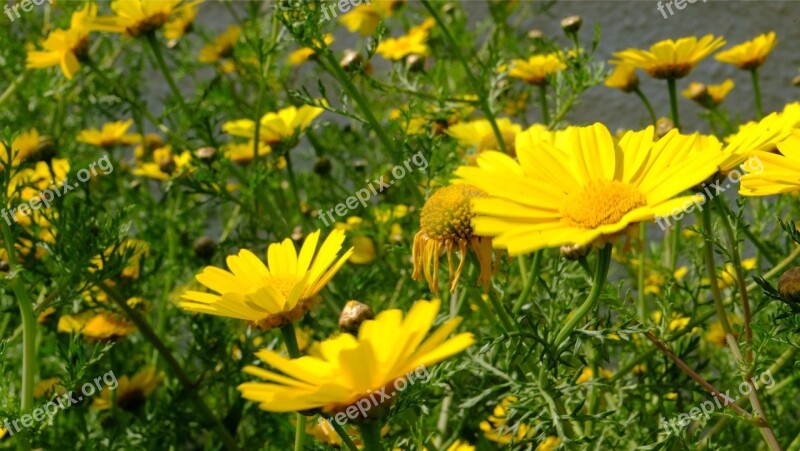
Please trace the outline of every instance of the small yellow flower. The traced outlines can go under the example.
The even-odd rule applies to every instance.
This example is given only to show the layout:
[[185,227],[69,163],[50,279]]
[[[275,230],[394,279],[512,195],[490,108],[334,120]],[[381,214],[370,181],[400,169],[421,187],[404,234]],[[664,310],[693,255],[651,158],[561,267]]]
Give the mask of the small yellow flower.
[[[260,119],[261,124],[259,140],[268,145],[276,145],[285,140],[291,139],[308,128],[312,120],[321,114],[325,109],[316,106],[304,105],[298,108],[293,106],[282,109],[276,112],[269,112]],[[250,119],[241,119],[223,123],[223,131],[231,135],[255,140],[255,122]]]
[[182,17],[184,10],[193,8],[201,2],[198,0],[186,2],[179,0],[113,0],[110,6],[115,15],[97,17],[86,20],[85,25],[89,30],[124,34],[131,37],[137,37],[157,30],[173,20]]
[[[287,64],[294,66],[298,66],[308,61],[311,57],[315,55],[314,49],[308,47],[304,47],[294,51],[289,54],[287,58]],[[332,34],[326,34],[323,38],[326,46],[328,46],[334,42],[334,38]]]
[[88,46],[89,31],[85,26],[86,21],[92,20],[97,15],[97,7],[94,3],[90,2],[85,4],[84,8],[74,13],[71,19],[71,26],[68,30],[60,29],[54,30],[42,43],[43,51],[32,50],[27,53],[27,68],[45,68],[55,66],[60,66],[62,73],[66,78],[71,80],[79,69],[79,60],[85,56]]
[[345,238],[343,231],[333,230],[317,252],[317,246],[321,232],[318,230],[308,236],[298,254],[292,241],[288,238],[281,243],[270,244],[268,251],[268,267],[249,250],[241,250],[238,255],[228,256],[227,263],[230,272],[211,266],[207,267],[196,277],[199,282],[219,294],[194,291],[186,292],[180,305],[184,310],[244,320],[264,329],[285,325],[300,319],[316,302],[318,293],[349,258],[354,250],[349,250],[336,260]]
[[362,4],[358,6],[339,18],[339,22],[343,24],[350,32],[357,32],[364,36],[369,36],[374,34],[379,23],[385,18],[391,17],[399,4],[403,3],[404,0],[372,0],[371,2]]
[[[727,337],[721,322],[718,320],[709,325],[704,338],[710,343],[718,347],[725,347],[727,344]],[[729,315],[728,317],[728,321],[732,326],[735,325],[741,324],[741,320],[737,316]],[[734,330],[733,337],[738,337],[738,333]]]
[[707,85],[697,82],[692,82],[687,89],[682,92],[683,96],[694,101],[702,106],[707,106],[708,101],[715,106],[721,104],[724,99],[734,86],[733,80],[729,79],[718,85]]
[[406,35],[396,38],[387,38],[380,42],[376,50],[376,52],[387,59],[395,61],[400,60],[410,55],[416,55],[427,56],[429,52],[426,42],[428,38],[430,28],[432,25],[431,18],[423,24],[412,28]]
[[158,372],[155,367],[148,367],[138,373],[134,376],[130,378],[126,375],[119,378],[118,385],[115,389],[114,396],[112,396],[112,387],[107,387],[102,390],[99,395],[92,403],[92,409],[103,411],[112,409],[113,405],[112,397],[115,397],[116,405],[119,409],[129,412],[135,412],[145,404],[147,398],[155,392],[163,380],[165,376],[163,372]]
[[[252,162],[254,158],[254,143],[252,140],[245,143],[227,143],[223,149],[225,157],[238,164],[244,165]],[[258,157],[271,153],[271,147],[268,145],[261,142],[258,147]]]
[[672,392],[665,394],[665,398],[669,400],[676,400],[678,396],[677,393],[673,392]]
[[553,53],[544,55],[535,55],[530,57],[526,60],[522,59],[513,59],[510,64],[509,77],[521,79],[527,83],[533,85],[541,85],[547,82],[547,77],[554,74],[567,67],[561,60],[557,54]]
[[133,175],[145,177],[160,181],[167,181],[172,177],[183,173],[192,169],[191,164],[191,152],[185,151],[176,155],[173,151],[171,146],[168,145],[153,151],[152,161],[138,161],[136,167],[131,172]]
[[552,451],[558,448],[561,444],[561,439],[556,436],[548,436],[545,440],[536,447],[536,451]]
[[673,274],[673,278],[678,281],[682,280],[686,275],[688,272],[688,268],[685,266],[681,266],[675,270]]
[[1,171],[13,154],[13,159],[11,163],[12,168],[18,165],[34,153],[40,145],[40,135],[36,129],[32,129],[21,133],[15,138],[11,144],[11,156],[5,146],[0,141],[0,169]]
[[732,64],[741,69],[746,70],[751,70],[760,67],[765,61],[767,57],[777,44],[776,34],[773,32],[760,35],[752,40],[735,46],[727,50],[719,52],[715,57],[718,61]]
[[136,331],[136,327],[127,321],[107,312],[103,312],[95,315],[79,315],[75,316],[69,315],[65,315],[59,318],[57,330],[63,333],[79,333],[89,340],[96,341],[115,341],[133,333]]
[[389,310],[379,313],[374,320],[366,320],[360,326],[357,337],[348,333],[344,333],[320,343],[318,353],[291,360],[275,352],[266,349],[256,353],[259,359],[281,373],[252,366],[245,367],[244,372],[268,381],[241,384],[239,390],[245,399],[256,401],[262,410],[277,412],[303,411],[318,408],[327,413],[341,412],[371,393],[385,389],[391,392],[398,390],[397,379],[410,378],[409,374],[419,375],[422,369],[461,352],[473,344],[474,339],[471,333],[462,333],[448,338],[462,320],[458,317],[447,321],[425,340],[439,311],[440,301],[417,301],[405,316],[401,310]]
[[133,125],[133,119],[124,122],[118,121],[104,124],[101,130],[93,129],[86,129],[81,131],[76,138],[77,141],[93,145],[104,148],[110,148],[119,145],[130,145],[141,141],[140,135],[127,133],[129,128]]
[[[684,328],[690,323],[691,319],[687,317],[682,316],[672,311],[672,315],[668,324],[668,331],[675,331],[680,330]],[[662,318],[664,313],[659,310],[655,310],[651,315],[655,323],[661,323]]]
[[508,426],[508,412],[518,400],[515,396],[507,396],[494,408],[493,413],[486,421],[482,421],[479,426],[486,439],[504,445],[508,445],[513,441],[518,442],[533,436],[535,432],[523,423],[519,423],[515,427]]
[[618,60],[612,62],[615,64],[626,63],[634,67],[644,69],[651,76],[658,79],[678,79],[687,76],[698,62],[726,44],[722,37],[716,38],[712,35],[707,35],[700,39],[693,37],[685,37],[674,41],[670,39],[661,41],[651,46],[649,50],[629,49],[613,54]]
[[375,260],[376,252],[375,245],[372,239],[367,236],[354,236],[351,240],[354,250],[352,255],[349,260],[352,263],[361,265],[370,263]]
[[[461,147],[467,148],[474,147],[478,153],[492,150],[499,151],[500,149],[496,136],[489,121],[485,119],[479,119],[471,121],[458,123],[448,128],[446,133],[456,139]],[[508,118],[500,118],[495,121],[499,129],[505,145],[511,155],[516,155],[515,144],[517,135],[522,131],[522,126],[514,123]]]
[[605,80],[604,84],[608,87],[619,89],[627,93],[631,92],[639,86],[639,80],[636,74],[636,70],[632,65],[623,63],[616,66],[610,76]]
[[164,25],[164,37],[170,40],[176,40],[182,37],[192,29],[193,23],[197,15],[197,3],[188,3],[182,8],[178,9],[171,20]]

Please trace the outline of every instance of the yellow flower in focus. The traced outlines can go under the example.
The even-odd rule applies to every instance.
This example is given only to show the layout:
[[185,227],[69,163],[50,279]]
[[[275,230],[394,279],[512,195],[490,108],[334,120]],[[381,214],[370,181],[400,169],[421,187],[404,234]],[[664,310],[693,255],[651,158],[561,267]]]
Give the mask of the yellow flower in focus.
[[197,15],[197,7],[198,1],[193,3],[188,3],[182,8],[178,9],[171,20],[164,25],[164,38],[171,40],[176,40],[182,37],[186,34],[191,31],[195,19]]
[[119,145],[130,145],[141,141],[140,135],[127,133],[129,128],[133,125],[133,119],[126,121],[118,121],[104,124],[100,130],[94,129],[86,129],[81,131],[76,138],[76,141],[93,145],[104,148],[110,148]]
[[[309,127],[311,121],[321,114],[325,109],[316,106],[304,105],[298,108],[293,105],[275,112],[269,112],[260,119],[261,124],[259,140],[269,145],[276,145],[285,140],[291,139]],[[222,127],[223,131],[233,136],[255,139],[255,121],[248,119],[241,119],[224,123]]]
[[765,152],[761,151],[753,155],[759,160],[760,171],[752,171],[744,175],[741,179],[741,186],[739,192],[742,196],[766,196],[792,192],[800,190],[800,130],[795,130],[788,138],[776,145],[780,153]]
[[484,190],[488,196],[473,200],[473,208],[477,216],[471,221],[477,235],[494,237],[495,248],[507,249],[510,255],[520,255],[544,248],[568,245],[603,245],[624,233],[630,225],[667,215],[685,202],[699,201],[699,194],[674,198],[714,174],[725,157],[718,149],[699,146],[698,135],[681,135],[674,129],[655,143],[653,126],[642,131],[626,133],[617,144],[605,126],[600,123],[585,127],[570,127],[558,133],[553,145],[541,140],[534,146],[517,146],[518,161],[500,152],[485,152],[478,156],[477,167],[463,166],[454,172],[457,177]]
[[372,0],[371,2],[362,4],[354,8],[346,14],[339,17],[339,22],[343,24],[350,32],[357,32],[364,36],[369,36],[374,34],[380,22],[385,18],[391,17],[399,4],[403,3],[404,0]]
[[508,421],[508,412],[518,400],[515,396],[507,396],[494,408],[493,413],[486,421],[482,421],[479,426],[486,439],[504,445],[508,445],[513,441],[518,442],[533,436],[534,431],[530,429],[526,424],[521,423],[516,425],[516,429],[507,425]]
[[395,61],[400,60],[410,55],[414,55],[427,56],[429,52],[426,42],[429,36],[429,31],[433,24],[432,19],[428,19],[425,23],[420,26],[414,27],[405,35],[397,38],[386,38],[380,42],[376,50],[377,53],[387,59]]
[[510,64],[509,77],[521,79],[531,85],[541,85],[547,83],[547,77],[567,68],[556,53],[552,53],[545,55],[535,55],[530,57],[526,60],[522,59],[513,59]]
[[184,293],[180,307],[189,311],[239,319],[251,322],[256,326],[265,329],[281,326],[298,320],[316,303],[316,295],[351,256],[354,249],[347,250],[343,256],[336,260],[345,238],[344,232],[333,230],[316,253],[321,231],[308,235],[298,255],[293,242],[288,238],[281,243],[270,244],[267,255],[268,267],[249,250],[241,250],[238,255],[228,256],[227,261],[228,271],[210,266],[205,268],[196,278],[200,283],[219,294],[194,291]]
[[558,448],[561,444],[561,439],[556,436],[548,436],[542,443],[537,446],[536,451],[552,451]]
[[[126,374],[118,379],[118,385],[114,391],[114,395],[116,403],[116,407],[127,412],[134,412],[144,406],[147,398],[155,392],[163,380],[165,376],[163,372],[158,372],[155,367],[148,367],[138,373],[130,378]],[[112,409],[113,405],[111,387],[105,387],[91,405],[92,409],[103,411]]]
[[269,382],[254,382],[241,384],[238,389],[246,399],[258,402],[260,409],[275,412],[291,412],[320,408],[325,414],[342,411],[372,393],[385,389],[393,393],[398,389],[395,381],[402,378],[409,384],[411,377],[427,367],[463,351],[475,342],[471,333],[462,333],[447,339],[461,321],[460,317],[446,321],[424,341],[439,311],[440,301],[417,301],[404,317],[401,310],[389,310],[379,313],[374,320],[366,320],[361,324],[357,337],[344,333],[319,343],[319,353],[295,359],[289,359],[275,352],[266,349],[257,353],[258,358],[281,373],[271,371],[250,365],[243,370],[248,374],[264,379]]
[[776,34],[773,32],[766,34],[762,34],[751,40],[735,46],[727,50],[719,52],[715,55],[715,59],[721,62],[732,64],[740,69],[747,70],[752,70],[760,67],[777,44]]
[[[499,152],[500,148],[496,136],[489,121],[485,119],[472,120],[474,121],[457,123],[449,127],[446,133],[456,139],[461,147],[467,148],[474,147],[478,153],[480,153],[491,150]],[[498,118],[496,122],[502,136],[503,142],[511,155],[515,155],[515,143],[517,135],[522,131],[522,126],[511,122],[509,118]]]
[[[414,269],[412,277],[416,280],[426,280],[432,293],[438,292],[439,261],[443,253],[447,255],[449,274],[450,293],[455,291],[467,257],[468,244],[472,249],[479,261],[480,271],[478,282],[487,290],[494,271],[492,260],[492,240],[475,234],[471,225],[471,220],[474,216],[471,205],[472,200],[486,196],[485,191],[465,183],[458,183],[438,189],[424,204],[420,218],[420,230],[415,236],[412,254]],[[457,249],[461,257],[458,267],[454,269],[452,254]]]
[[169,22],[182,17],[186,9],[192,9],[201,2],[198,0],[186,2],[179,0],[113,0],[110,6],[114,16],[103,16],[88,19],[85,23],[85,27],[92,31],[108,32],[124,34],[131,37],[137,37],[157,30]]
[[639,86],[639,80],[637,76],[635,67],[629,64],[621,63],[623,64],[616,65],[610,76],[606,78],[604,84],[608,87],[619,89],[627,93],[631,92]]
[[229,56],[233,53],[234,47],[242,32],[241,27],[230,25],[228,29],[217,37],[210,43],[203,46],[199,54],[199,62],[208,64],[215,63]]
[[372,239],[367,236],[356,236],[350,239],[353,245],[353,253],[349,260],[352,263],[361,265],[370,263],[375,260],[376,252],[375,245]]
[[97,13],[97,6],[92,2],[87,2],[84,8],[72,14],[70,29],[55,29],[42,43],[43,51],[28,50],[26,67],[38,69],[56,66],[60,66],[63,75],[68,79],[72,80],[79,69],[79,60],[85,56],[88,46],[89,30],[84,26],[85,22],[95,17]]
[[688,75],[698,62],[726,44],[725,40],[720,37],[716,38],[712,35],[707,35],[702,38],[690,37],[681,38],[676,41],[670,39],[661,41],[651,46],[649,50],[629,49],[613,54],[619,60],[612,62],[616,64],[625,63],[637,68],[642,68],[651,76],[658,79],[679,79]]
[[[309,47],[305,47],[294,51],[289,54],[287,58],[287,64],[294,66],[298,66],[308,61],[311,57],[315,55],[315,50]],[[326,34],[323,38],[326,46],[328,46],[334,42],[334,38],[332,34]]]

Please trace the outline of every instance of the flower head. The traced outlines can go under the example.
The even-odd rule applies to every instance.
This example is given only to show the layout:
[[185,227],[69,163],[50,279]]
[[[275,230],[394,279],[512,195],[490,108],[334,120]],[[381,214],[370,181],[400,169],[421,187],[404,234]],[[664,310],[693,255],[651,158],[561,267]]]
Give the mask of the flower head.
[[426,339],[439,310],[440,301],[417,301],[404,318],[402,311],[394,309],[380,312],[374,320],[367,320],[362,323],[357,336],[345,333],[321,342],[316,353],[291,360],[276,352],[266,349],[257,353],[257,357],[275,370],[270,370],[248,365],[243,371],[266,381],[241,384],[239,389],[244,398],[258,402],[261,409],[276,412],[300,411],[318,408],[327,413],[341,411],[374,392],[395,392],[398,388],[397,379],[408,379],[412,376],[422,377],[420,371],[435,363],[461,352],[474,343],[472,333],[462,333],[447,339],[461,321],[460,316],[446,321]]
[[208,64],[215,63],[226,57],[230,56],[233,52],[234,47],[242,31],[241,27],[230,25],[227,30],[217,37],[210,43],[203,46],[200,51],[199,56],[199,61]]
[[715,55],[715,59],[722,62],[732,64],[741,69],[746,70],[756,69],[762,65],[777,43],[776,35],[773,31],[769,33],[760,35],[751,40],[735,46],[727,50],[722,51]]
[[36,129],[32,129],[28,131],[20,133],[11,144],[11,152],[9,153],[5,146],[0,141],[0,171],[10,161],[12,167],[18,166],[23,161],[35,153],[40,143],[40,135]]
[[[288,55],[287,59],[287,63],[293,66],[297,66],[301,65],[306,62],[315,55],[315,50],[309,47],[303,47],[292,52]],[[328,46],[334,42],[334,38],[332,34],[326,34],[323,38],[325,45]]]
[[386,58],[395,61],[400,60],[410,55],[414,55],[427,56],[429,52],[426,42],[429,36],[429,32],[435,22],[433,19],[428,19],[422,25],[411,28],[406,35],[395,38],[387,38],[381,41],[376,50],[377,53]]
[[[132,377],[125,375],[119,378],[117,388],[106,387],[102,390],[99,395],[93,402],[91,407],[96,410],[110,410],[114,405],[123,411],[133,412],[144,406],[147,397],[154,393],[161,383],[165,376],[163,372],[158,372],[155,367],[149,367],[144,369]],[[112,391],[115,391],[115,405],[112,399]]]
[[[497,138],[489,121],[485,119],[480,119],[471,121],[458,123],[451,126],[447,129],[446,133],[456,139],[460,146],[467,148],[474,147],[478,153],[490,150],[501,151]],[[506,148],[513,156],[515,153],[515,141],[517,134],[522,131],[522,127],[518,124],[513,123],[509,118],[498,118],[496,122]]]
[[688,88],[682,92],[683,96],[694,101],[702,106],[706,106],[710,104],[715,106],[721,104],[724,99],[734,86],[733,80],[729,79],[718,85],[707,85],[697,82],[692,82]]
[[198,2],[184,4],[184,7],[177,9],[171,20],[164,25],[164,36],[165,38],[173,41],[179,39],[192,30],[193,23],[197,15],[197,6]]
[[508,250],[511,255],[521,255],[541,248],[575,245],[603,244],[626,230],[630,225],[670,214],[678,205],[699,200],[700,196],[674,197],[714,175],[725,156],[717,150],[700,146],[697,135],[680,135],[675,129],[655,143],[653,126],[638,132],[627,132],[617,144],[605,126],[599,123],[585,127],[571,127],[556,134],[552,145],[542,139],[526,139],[526,133],[517,138],[518,161],[498,152],[486,152],[478,157],[478,167],[462,166],[455,173],[459,178],[484,190],[489,196],[473,200],[473,210],[477,215],[471,222],[477,235],[494,237],[494,247]]
[[308,235],[298,255],[293,242],[288,238],[281,243],[273,243],[268,247],[268,267],[250,251],[244,250],[227,258],[228,271],[214,267],[207,267],[196,277],[199,282],[219,294],[192,291],[186,292],[179,306],[185,310],[245,320],[266,329],[287,324],[300,319],[316,301],[316,295],[350,257],[352,248],[336,260],[345,238],[344,232],[333,230],[316,253],[320,230]]
[[377,27],[382,19],[393,16],[394,10],[405,0],[375,0],[358,6],[339,18],[339,22],[343,24],[350,32],[357,32],[364,36],[369,36],[374,34]]
[[[450,279],[450,292],[455,291],[467,257],[468,246],[472,248],[478,258],[480,269],[479,283],[488,288],[493,271],[492,264],[492,242],[490,238],[482,237],[475,234],[470,222],[475,215],[471,206],[474,199],[486,197],[486,193],[481,189],[465,183],[458,183],[439,189],[429,198],[421,210],[420,231],[415,235],[413,251],[414,270],[413,278],[417,280],[426,279],[432,292],[438,292],[438,283],[439,261],[443,254],[447,254]],[[454,268],[452,254],[454,250],[459,250],[460,260],[457,268]]]
[[180,19],[185,14],[187,9],[193,9],[201,1],[197,0],[186,2],[182,0],[112,0],[111,6],[114,16],[104,16],[88,19],[85,23],[86,28],[92,31],[108,32],[124,34],[131,37],[137,37],[157,30],[173,20]]
[[547,82],[547,77],[560,71],[567,67],[561,60],[557,54],[552,53],[544,55],[536,55],[532,56],[526,60],[522,59],[515,59],[511,61],[510,68],[508,73],[509,77],[521,79],[527,83],[533,85],[540,85]]
[[76,138],[76,141],[85,143],[105,148],[110,148],[119,145],[130,145],[141,141],[141,137],[136,134],[129,134],[128,130],[133,124],[133,119],[124,122],[118,121],[104,124],[100,130],[94,129],[86,129],[81,131]]
[[136,332],[136,327],[127,321],[113,314],[106,312],[96,314],[71,316],[73,315],[67,315],[61,316],[58,323],[57,330],[64,333],[79,333],[89,340],[98,341],[114,341]]
[[498,404],[493,408],[493,414],[489,416],[487,420],[480,423],[480,428],[486,438],[491,441],[504,445],[509,445],[512,441],[517,442],[524,440],[533,436],[535,432],[522,422],[515,429],[508,425],[508,417],[509,411],[518,400],[515,396],[507,396]]
[[700,39],[693,37],[685,37],[674,41],[670,39],[659,42],[651,46],[649,50],[629,49],[613,54],[618,60],[614,64],[626,63],[638,68],[645,69],[650,76],[659,79],[678,79],[687,76],[698,62],[726,44],[722,37],[716,38],[712,35],[707,35]]
[[[323,112],[323,108],[308,105],[304,105],[298,108],[293,106],[265,114],[261,119],[259,140],[269,145],[276,145],[285,140],[290,140],[310,126],[311,121]],[[224,123],[223,130],[231,135],[255,140],[255,121],[248,119],[241,119]]]
[[636,74],[635,69],[632,65],[623,63],[616,66],[610,76],[605,80],[604,84],[608,87],[619,89],[627,93],[632,92],[639,84],[639,80]]
[[789,137],[777,145],[779,153],[766,152],[762,151],[756,153],[753,158],[758,158],[760,171],[752,171],[744,175],[741,180],[740,194],[744,196],[766,196],[796,191],[800,191],[800,130],[795,130]]
[[39,69],[56,66],[60,66],[62,73],[66,78],[71,80],[79,69],[79,60],[85,56],[88,46],[89,30],[84,26],[85,22],[95,17],[97,13],[97,6],[91,2],[85,4],[84,8],[74,13],[71,20],[71,27],[67,29],[58,29],[53,31],[42,43],[43,50],[28,51],[26,67]]

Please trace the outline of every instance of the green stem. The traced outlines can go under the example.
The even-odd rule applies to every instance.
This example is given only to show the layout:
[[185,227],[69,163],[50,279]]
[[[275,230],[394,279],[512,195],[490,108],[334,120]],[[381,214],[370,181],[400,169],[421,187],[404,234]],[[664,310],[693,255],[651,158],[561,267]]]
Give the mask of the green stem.
[[560,329],[555,340],[555,349],[559,349],[569,335],[586,315],[596,307],[599,301],[601,293],[605,283],[610,265],[612,250],[612,245],[609,243],[597,252],[595,264],[593,284],[590,293],[586,300],[572,315]]
[[452,35],[436,9],[431,5],[429,0],[421,0],[421,2],[435,20],[450,48],[456,58],[462,65],[474,92],[478,95],[480,107],[489,122],[499,146],[500,150],[504,153],[508,153],[502,134],[497,124],[495,116],[490,107],[488,100],[488,96],[484,87],[479,81],[473,73],[468,62],[461,52],[461,47]]
[[647,98],[638,86],[633,89],[634,93],[638,96],[645,106],[650,116],[652,125],[655,127],[657,122],[657,117],[653,108],[651,104]]
[[357,447],[342,426],[336,420],[329,422],[340,437],[342,441],[347,447],[351,451],[358,451]]
[[512,308],[512,313],[517,314],[530,296],[531,292],[539,277],[540,268],[543,257],[543,251],[539,250],[534,253],[532,266],[530,272],[524,282],[522,292]]
[[371,421],[366,421],[358,426],[361,433],[361,437],[366,451],[383,451],[383,447],[381,441],[380,426],[377,422]]
[[159,44],[156,37],[155,33],[151,32],[145,34],[147,42],[153,54],[157,64],[172,92],[174,96],[178,101],[183,111],[189,118],[193,117],[192,113],[189,109],[185,102],[182,94],[173,78],[164,58]]
[[[15,241],[9,225],[6,221],[1,221],[3,237],[11,269],[14,273],[8,282],[12,289],[19,305],[23,334],[22,383],[21,414],[27,414],[33,410],[33,402],[34,372],[36,364],[36,319],[34,315],[33,303],[22,282],[17,263],[14,245]],[[30,447],[27,431],[20,441],[20,447]]]
[[196,392],[197,385],[191,380],[175,357],[144,318],[127,304],[126,300],[112,287],[102,282],[98,287],[114,302],[137,327],[142,334],[158,351],[162,358],[175,376],[191,396],[200,414],[206,422],[212,425],[219,438],[228,450],[234,450],[238,448],[234,439],[224,425],[211,410],[205,402]]
[[757,119],[760,120],[763,118],[763,114],[762,101],[760,87],[758,69],[754,68],[750,70],[753,85],[753,89],[755,97],[756,110],[757,114]]
[[546,88],[548,83],[544,82],[539,85],[540,101],[542,112],[543,124],[547,126],[550,124],[550,120]]
[[639,255],[639,263],[637,277],[637,291],[639,312],[639,319],[642,324],[646,323],[647,315],[647,309],[644,283],[645,275],[645,263],[647,255],[646,237],[647,227],[647,223],[643,222],[639,224],[639,242],[641,247]]
[[672,78],[667,80],[668,84],[669,95],[670,101],[671,111],[671,115],[674,127],[679,130],[681,129],[679,116],[676,84],[676,80]]
[[3,92],[0,96],[0,106],[2,106],[5,102],[16,90],[19,86],[29,75],[30,71],[26,70],[21,73]]
[[[290,323],[280,328],[283,339],[290,357],[294,359],[301,357],[295,330],[293,323]],[[306,433],[305,431],[307,418],[304,415],[298,412],[296,415],[296,426],[294,451],[302,451]]]

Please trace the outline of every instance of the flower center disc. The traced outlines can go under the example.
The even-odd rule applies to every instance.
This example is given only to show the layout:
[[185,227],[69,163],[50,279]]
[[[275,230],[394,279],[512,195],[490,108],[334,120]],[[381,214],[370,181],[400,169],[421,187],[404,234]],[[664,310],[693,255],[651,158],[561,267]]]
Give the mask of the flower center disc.
[[470,222],[474,215],[471,211],[470,203],[473,198],[483,197],[487,194],[478,188],[467,184],[455,184],[440,189],[429,198],[422,210],[421,217],[421,229],[427,233],[430,238],[455,241],[460,240],[467,240],[474,234]]
[[592,229],[599,226],[617,223],[626,214],[635,209],[646,205],[646,198],[631,185],[619,181],[595,180],[588,183],[583,190],[567,197],[562,212],[566,223],[577,228]]

